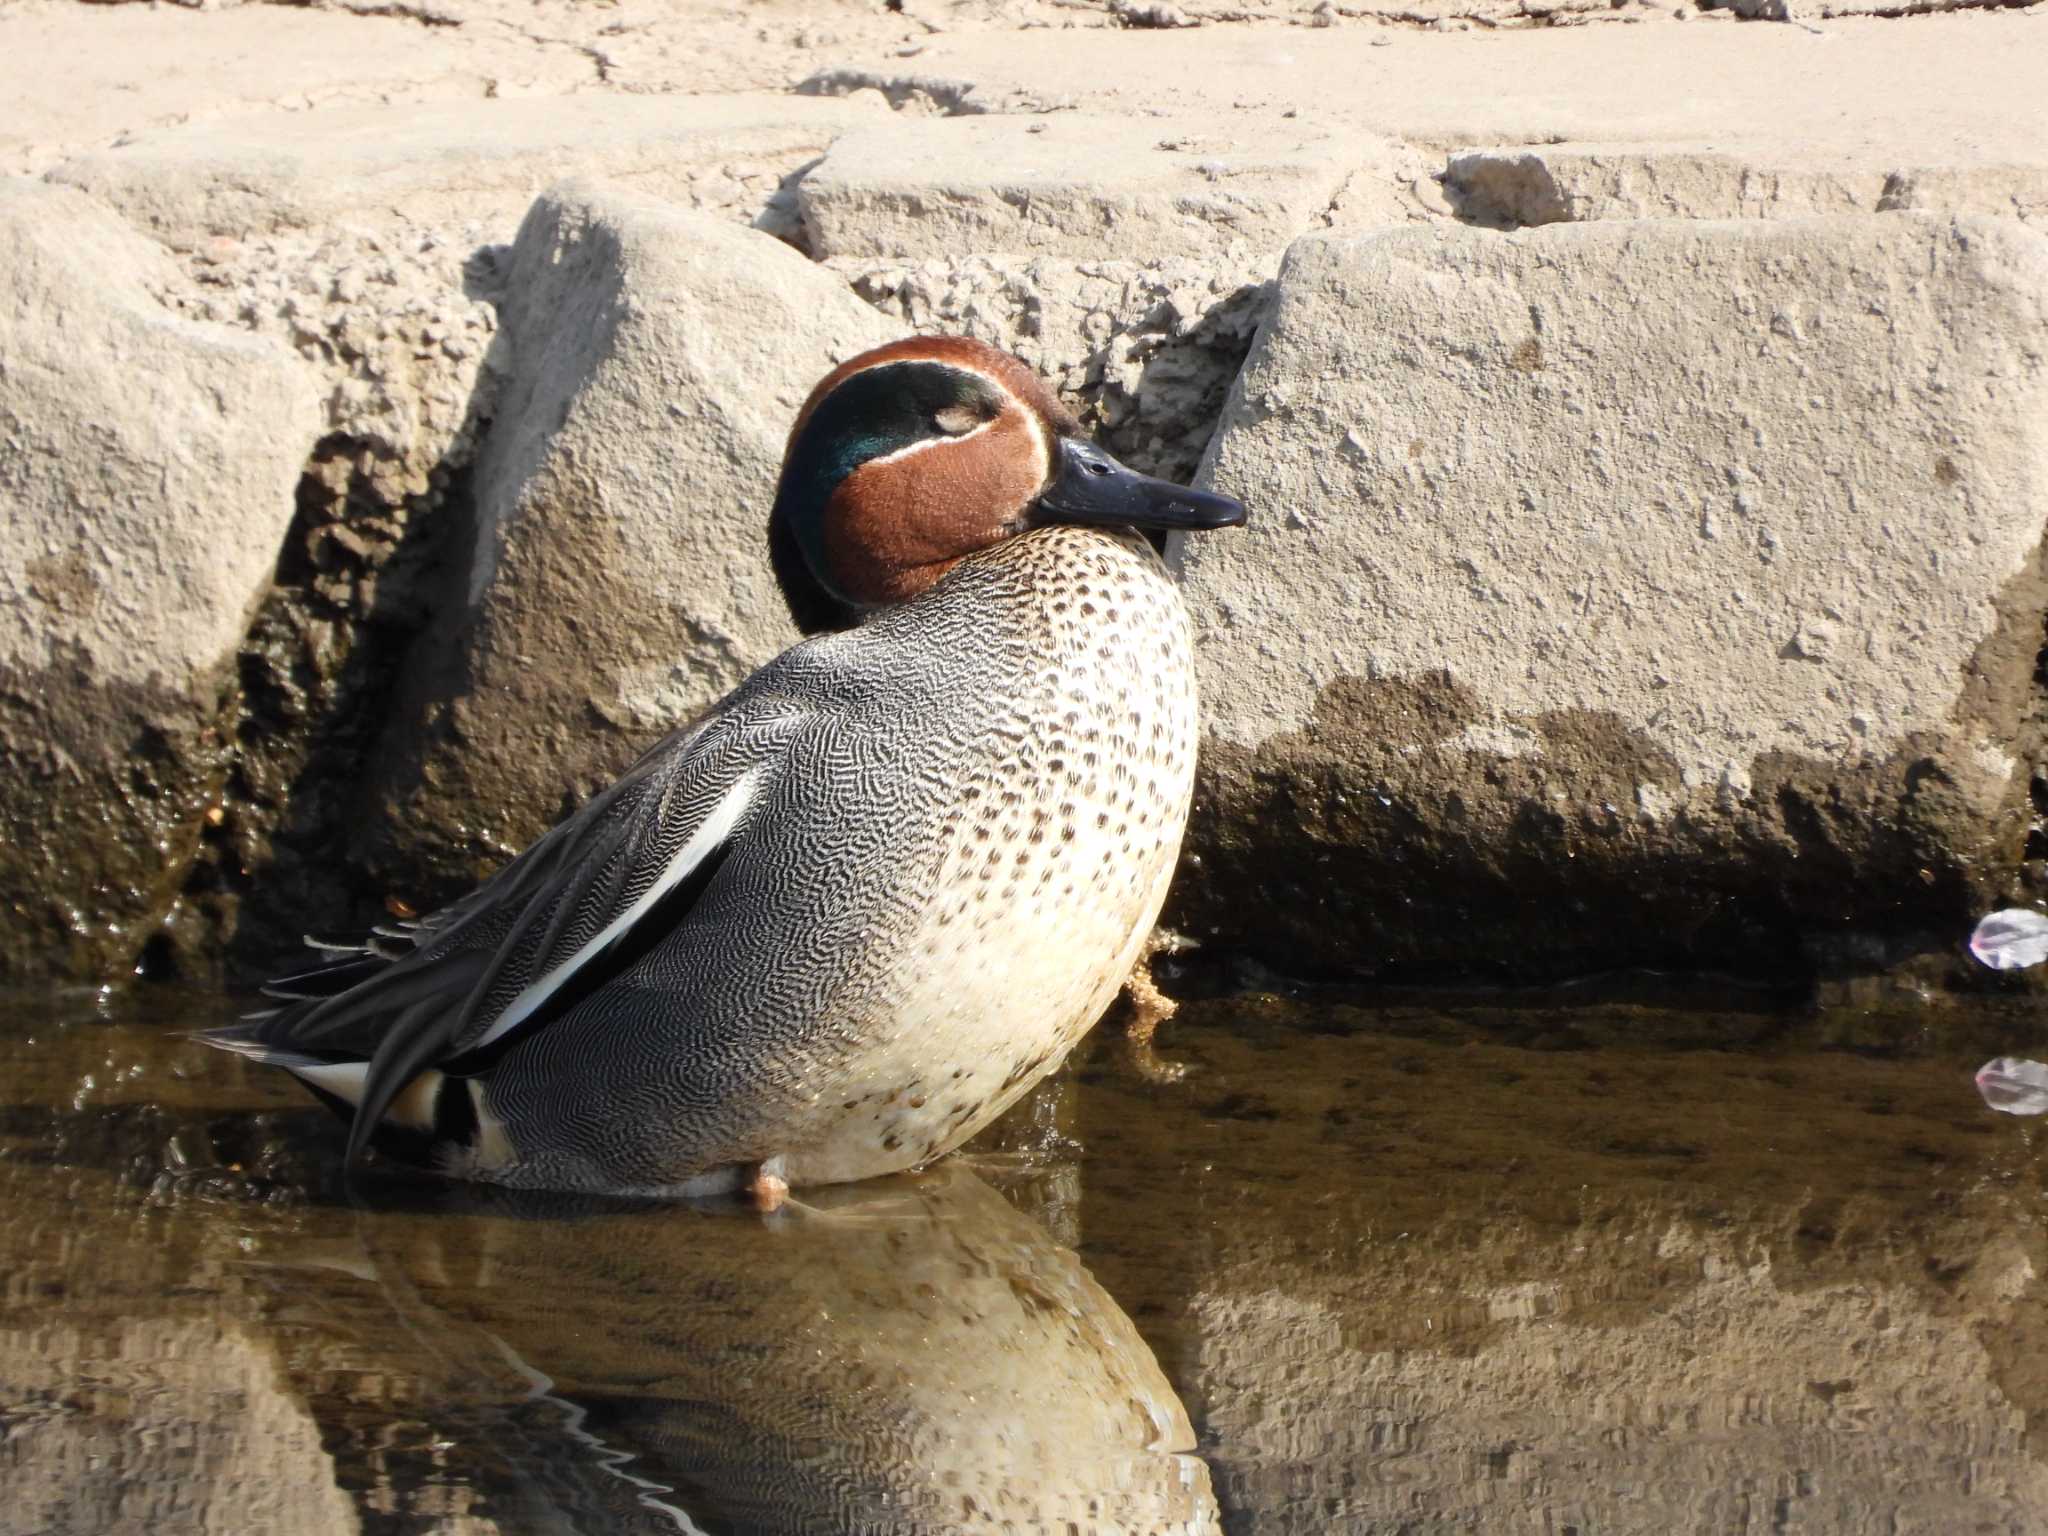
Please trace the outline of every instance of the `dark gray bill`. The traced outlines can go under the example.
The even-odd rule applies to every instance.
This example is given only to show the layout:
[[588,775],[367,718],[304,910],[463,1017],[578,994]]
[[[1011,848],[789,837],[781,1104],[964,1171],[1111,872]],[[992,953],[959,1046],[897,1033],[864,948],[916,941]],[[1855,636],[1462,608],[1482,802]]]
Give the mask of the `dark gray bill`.
[[1234,498],[1138,474],[1087,441],[1064,437],[1057,444],[1058,460],[1052,480],[1035,505],[1033,521],[1038,524],[1117,524],[1145,529],[1202,530],[1236,526],[1245,522],[1246,508]]

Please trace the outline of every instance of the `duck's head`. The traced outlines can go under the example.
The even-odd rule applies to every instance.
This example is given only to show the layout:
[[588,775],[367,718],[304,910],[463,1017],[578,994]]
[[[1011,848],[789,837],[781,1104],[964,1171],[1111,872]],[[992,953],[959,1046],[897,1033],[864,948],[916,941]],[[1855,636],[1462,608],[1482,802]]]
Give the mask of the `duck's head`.
[[844,625],[867,610],[916,597],[967,555],[1042,526],[1068,524],[1197,531],[1240,524],[1246,509],[1232,498],[1137,474],[1086,439],[1079,423],[1022,361],[993,347],[963,338],[913,338],[871,350],[838,366],[812,390],[791,431],[770,523],[771,554],[778,580],[800,627],[807,632]]

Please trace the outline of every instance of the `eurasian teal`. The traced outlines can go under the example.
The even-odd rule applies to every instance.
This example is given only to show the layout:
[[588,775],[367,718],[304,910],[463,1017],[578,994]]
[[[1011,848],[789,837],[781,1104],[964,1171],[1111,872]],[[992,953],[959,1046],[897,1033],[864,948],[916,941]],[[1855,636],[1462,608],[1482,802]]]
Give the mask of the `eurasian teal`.
[[371,1144],[452,1174],[524,1187],[685,1194],[748,1188],[769,1204],[788,1186],[859,1179],[924,1164],[966,1141],[1056,1066],[1112,1000],[1152,931],[1174,869],[1191,797],[1198,714],[1188,623],[1174,582],[1140,529],[1215,529],[1243,521],[1239,502],[1138,475],[1107,456],[1019,359],[970,340],[903,340],[849,360],[815,387],[791,431],[768,531],[776,575],[807,638],[764,666],[703,717],[673,735],[467,897],[332,964],[272,984],[280,1008],[203,1038],[294,1073],[350,1121],[350,1160]]

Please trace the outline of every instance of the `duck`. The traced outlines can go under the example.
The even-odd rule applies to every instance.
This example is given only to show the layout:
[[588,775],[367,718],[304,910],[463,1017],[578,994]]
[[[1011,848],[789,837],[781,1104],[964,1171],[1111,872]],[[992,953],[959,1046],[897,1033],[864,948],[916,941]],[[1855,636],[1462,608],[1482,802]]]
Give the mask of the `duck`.
[[922,1167],[965,1143],[1054,1070],[1111,1003],[1151,937],[1176,867],[1194,780],[1199,715],[1189,616],[1152,536],[1226,529],[1246,519],[1241,501],[1140,474],[1108,455],[1022,359],[967,337],[921,337],[890,343],[839,363],[815,386],[794,417],[768,520],[768,559],[803,638],[677,730],[466,896],[414,920],[388,925],[263,989],[274,1006],[200,1036],[208,1044],[287,1071],[347,1121],[346,1164],[378,1152],[449,1176],[522,1188],[667,1198],[741,1194],[772,1210],[796,1187],[850,1182]]

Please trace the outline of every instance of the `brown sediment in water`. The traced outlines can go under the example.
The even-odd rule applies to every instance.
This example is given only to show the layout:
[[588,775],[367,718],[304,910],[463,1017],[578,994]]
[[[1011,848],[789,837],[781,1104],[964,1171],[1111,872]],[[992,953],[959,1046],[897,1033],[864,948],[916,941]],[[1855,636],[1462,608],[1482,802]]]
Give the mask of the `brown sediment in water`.
[[[1295,1001],[1257,994],[1186,1004],[1160,1043],[1190,1074],[1166,1084],[1129,1070],[1104,1038],[968,1155],[925,1179],[825,1193],[796,1224],[690,1211],[547,1213],[385,1182],[350,1205],[331,1174],[339,1133],[280,1081],[165,1036],[163,994],[143,994],[124,1018],[86,1004],[16,1006],[0,1131],[1,1383],[39,1409],[43,1447],[84,1435],[130,1508],[172,1520],[225,1486],[259,1488],[498,1530],[616,1483],[614,1509],[651,1519],[634,1485],[592,1471],[585,1430],[688,1506],[712,1466],[744,1481],[750,1441],[766,1428],[874,1491],[931,1455],[858,1449],[863,1404],[937,1403],[972,1377],[980,1400],[1010,1382],[1005,1434],[975,1454],[1097,1441],[1122,1409],[1065,1440],[1086,1381],[1177,1393],[1232,1532],[1502,1528],[1713,1529],[1782,1522],[1819,1530],[2028,1529],[2048,1497],[2039,1433],[2048,1412],[2048,1215],[2036,1126],[1985,1110],[1969,1075],[2013,1018],[1969,1015],[1917,1050],[1912,1017],[1783,1014],[1738,997],[1706,1010],[1591,1003]],[[176,1423],[229,1425],[174,1471],[141,1430]],[[838,1409],[806,1427],[764,1410],[788,1382]],[[72,1461],[41,1453],[20,1468],[48,1483]],[[130,1415],[98,1384],[113,1381],[157,1417]],[[55,1376],[30,1364],[61,1334]],[[760,1498],[793,1498],[763,1464]],[[237,1420],[234,1392],[263,1410]]]
[[[1540,1517],[1593,1530],[1741,1528],[1780,1501],[1821,1530],[1886,1530],[1893,1515],[1938,1529],[2013,1528],[2048,1495],[2037,1435],[2048,1409],[2039,1345],[2048,1322],[2042,1169],[2031,1128],[1983,1109],[1961,1059],[1874,1059],[1792,1042],[1752,1052],[1592,1044],[1600,1033],[1657,1009],[1350,1009],[1243,1000],[1219,1002],[1166,1046],[1191,1064],[1185,1105],[1106,1072],[1080,1090],[1076,1134],[1106,1178],[1084,1179],[1083,1253],[1149,1331],[1211,1447],[1226,1509],[1258,1511],[1258,1531],[1511,1525]],[[1176,1188],[1128,1181],[1137,1168],[1180,1171]],[[1848,1021],[1798,1021],[1806,1039]]]

